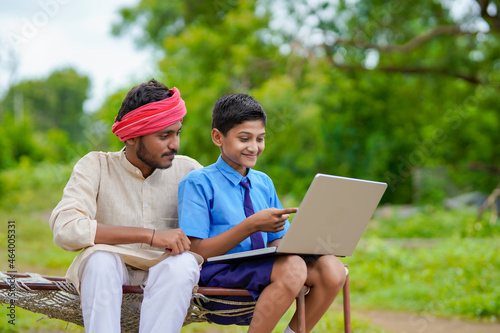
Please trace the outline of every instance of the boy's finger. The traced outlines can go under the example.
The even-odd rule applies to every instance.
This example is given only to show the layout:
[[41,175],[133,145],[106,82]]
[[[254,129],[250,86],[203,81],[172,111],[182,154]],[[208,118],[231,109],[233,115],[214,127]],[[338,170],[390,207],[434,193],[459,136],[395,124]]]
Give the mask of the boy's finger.
[[277,230],[280,231],[284,229],[285,223],[287,221],[284,221],[280,222],[280,223],[276,225]]
[[283,209],[283,214],[289,214],[296,213],[298,210],[298,208],[294,207],[296,208],[287,208]]

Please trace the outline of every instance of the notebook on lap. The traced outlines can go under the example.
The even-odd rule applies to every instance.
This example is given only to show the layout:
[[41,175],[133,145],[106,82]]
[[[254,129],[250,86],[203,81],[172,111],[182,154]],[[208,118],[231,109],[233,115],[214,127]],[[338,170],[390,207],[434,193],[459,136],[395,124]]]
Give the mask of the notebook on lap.
[[387,187],[386,183],[321,174],[317,174],[314,178],[301,203],[286,234],[281,241],[278,247],[269,247],[260,249],[229,254],[208,258],[207,263],[223,263],[265,256],[289,254],[312,255],[332,254],[338,256],[351,256],[382,197]]

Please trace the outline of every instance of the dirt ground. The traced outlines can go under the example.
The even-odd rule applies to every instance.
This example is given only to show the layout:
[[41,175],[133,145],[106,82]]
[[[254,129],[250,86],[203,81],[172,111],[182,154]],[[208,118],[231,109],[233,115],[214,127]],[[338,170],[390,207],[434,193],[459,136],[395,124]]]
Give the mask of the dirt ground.
[[[399,333],[500,333],[500,323],[490,324],[466,321],[455,319],[448,319],[438,318],[427,315],[418,315],[414,314],[385,311],[372,310],[370,311],[356,311],[353,315],[357,317],[371,321],[372,324],[390,332]],[[216,326],[206,331],[205,333],[220,333]],[[32,333],[46,333],[46,331],[32,331]],[[66,333],[65,331],[50,333]]]
[[360,312],[356,311],[355,316],[359,318],[365,318],[370,320],[373,324],[391,332],[400,333],[500,333],[500,323],[489,324],[485,323],[473,322],[456,319],[448,319],[438,318],[428,315],[421,315],[415,314],[384,311],[366,311]]

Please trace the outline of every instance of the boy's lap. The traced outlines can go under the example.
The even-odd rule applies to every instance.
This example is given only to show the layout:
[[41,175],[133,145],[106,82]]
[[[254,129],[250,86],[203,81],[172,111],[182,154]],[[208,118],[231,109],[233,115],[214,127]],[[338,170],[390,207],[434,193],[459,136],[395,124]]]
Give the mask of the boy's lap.
[[[203,306],[210,311],[219,311],[240,309],[241,313],[238,311],[228,316],[213,314],[207,314],[207,318],[215,323],[223,325],[249,325],[254,312],[247,309],[254,306],[247,303],[257,300],[261,293],[270,283],[270,279],[271,273],[276,257],[269,257],[230,264],[216,264],[206,265],[202,268],[199,286],[234,288],[249,290],[251,296],[224,296],[210,297],[218,300],[204,303]],[[245,303],[240,305],[228,304],[225,301]]]
[[244,289],[248,290],[254,299],[257,299],[260,294],[266,286],[270,284],[270,278],[273,266],[276,258],[274,257],[257,259],[228,264],[215,264],[205,265],[201,271],[200,282],[200,286],[235,288]]

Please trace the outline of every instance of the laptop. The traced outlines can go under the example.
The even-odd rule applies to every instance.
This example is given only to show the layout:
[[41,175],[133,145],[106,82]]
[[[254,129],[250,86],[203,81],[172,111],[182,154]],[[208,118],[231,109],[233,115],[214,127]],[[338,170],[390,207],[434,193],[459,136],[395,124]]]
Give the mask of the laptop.
[[208,258],[207,263],[226,263],[236,260],[246,260],[259,257],[290,254],[307,255],[321,255],[332,254],[340,257],[351,256],[379,203],[387,187],[387,183],[322,174],[317,174],[310,185],[288,230],[277,247],[271,247],[222,255]]

